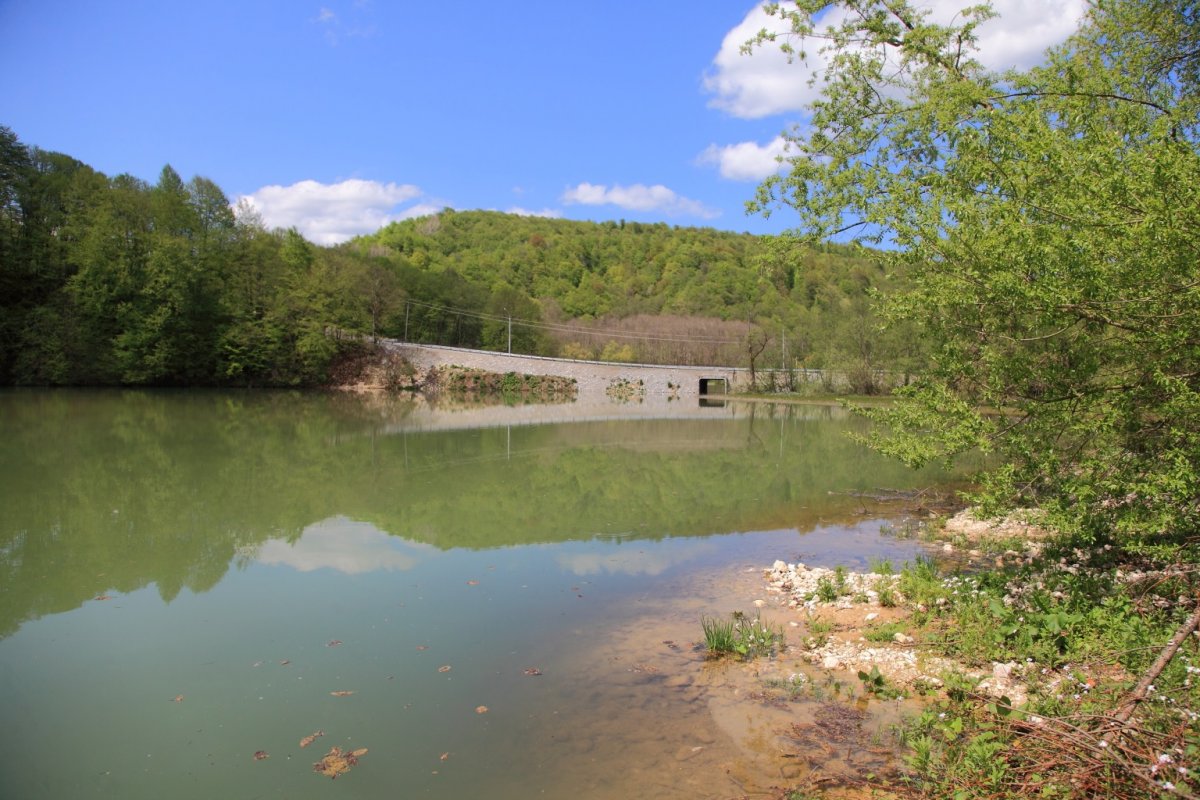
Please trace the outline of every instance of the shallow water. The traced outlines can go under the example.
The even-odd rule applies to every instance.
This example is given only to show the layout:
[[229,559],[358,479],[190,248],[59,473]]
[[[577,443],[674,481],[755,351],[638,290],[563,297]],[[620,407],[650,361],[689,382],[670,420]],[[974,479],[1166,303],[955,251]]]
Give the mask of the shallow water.
[[[795,776],[780,729],[812,719],[812,708],[741,701],[781,665],[712,665],[695,646],[701,616],[746,609],[763,593],[761,569],[776,559],[861,568],[870,556],[911,559],[919,545],[879,536],[881,508],[853,493],[931,485],[943,476],[913,474],[861,450],[844,435],[855,423],[836,408],[756,405],[464,410],[442,412],[396,400],[320,394],[37,391],[0,393],[0,755],[0,796],[25,798],[324,797],[331,787],[311,766],[332,747],[369,750],[335,785],[340,795],[358,797],[721,797],[761,790]],[[319,729],[325,734],[303,750],[298,742]]]

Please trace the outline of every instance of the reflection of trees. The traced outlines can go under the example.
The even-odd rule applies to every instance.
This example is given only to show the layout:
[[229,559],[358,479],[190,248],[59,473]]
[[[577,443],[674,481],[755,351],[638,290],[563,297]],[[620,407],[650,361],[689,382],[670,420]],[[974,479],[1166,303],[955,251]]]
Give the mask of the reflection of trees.
[[202,593],[220,581],[232,562],[244,566],[244,553],[269,538],[295,539],[309,525],[336,515],[369,522],[392,534],[441,547],[481,548],[611,536],[654,538],[803,525],[816,508],[828,508],[828,491],[909,485],[913,478],[851,444],[843,434],[850,422],[801,410],[756,409],[751,420],[655,420],[376,435],[406,409],[382,409],[344,396],[271,393],[64,392],[15,392],[0,396],[0,506],[0,633],[12,633],[23,620],[76,607],[104,591],[129,592],[153,583],[167,602],[185,588]]

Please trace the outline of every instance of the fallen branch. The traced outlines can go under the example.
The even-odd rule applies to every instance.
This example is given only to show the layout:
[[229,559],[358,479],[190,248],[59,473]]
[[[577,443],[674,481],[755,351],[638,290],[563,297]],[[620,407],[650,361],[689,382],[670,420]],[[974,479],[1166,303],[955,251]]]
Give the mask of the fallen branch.
[[1137,705],[1143,701],[1149,689],[1169,663],[1184,641],[1200,624],[1200,602],[1192,613],[1178,629],[1146,673],[1118,709],[1112,720],[1119,726],[1126,726]]

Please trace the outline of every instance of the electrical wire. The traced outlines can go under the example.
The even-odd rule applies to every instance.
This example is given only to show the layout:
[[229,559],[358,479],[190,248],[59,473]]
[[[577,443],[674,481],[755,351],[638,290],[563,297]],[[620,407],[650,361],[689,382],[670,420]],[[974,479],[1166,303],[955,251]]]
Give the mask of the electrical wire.
[[645,333],[627,332],[604,329],[592,329],[554,323],[542,322],[461,309],[408,299],[406,305],[423,307],[433,310],[486,321],[512,323],[543,330],[555,332],[589,336],[598,336],[660,342],[698,344],[740,345],[743,340],[685,336],[662,336]]

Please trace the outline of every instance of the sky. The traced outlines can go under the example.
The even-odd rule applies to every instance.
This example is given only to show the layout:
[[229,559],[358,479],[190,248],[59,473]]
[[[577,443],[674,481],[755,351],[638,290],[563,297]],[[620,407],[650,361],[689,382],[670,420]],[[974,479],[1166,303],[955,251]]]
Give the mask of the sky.
[[[216,182],[233,202],[251,202],[269,227],[296,227],[312,241],[330,245],[403,219],[453,207],[586,220],[627,220],[778,234],[795,223],[787,208],[765,217],[745,214],[758,182],[779,168],[783,131],[805,123],[811,65],[790,64],[774,49],[741,56],[740,44],[767,24],[759,3],[730,0],[608,0],[602,3],[557,2],[459,3],[370,0],[195,0],[185,3],[88,0],[0,0],[0,121],[28,145],[66,153],[109,175],[128,173],[153,184],[168,163],[186,180],[199,174]],[[1076,28],[1086,0],[995,0],[1000,17],[980,28],[980,60],[992,68],[1029,67]],[[975,0],[927,0],[935,19],[946,19]]]

